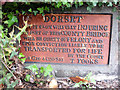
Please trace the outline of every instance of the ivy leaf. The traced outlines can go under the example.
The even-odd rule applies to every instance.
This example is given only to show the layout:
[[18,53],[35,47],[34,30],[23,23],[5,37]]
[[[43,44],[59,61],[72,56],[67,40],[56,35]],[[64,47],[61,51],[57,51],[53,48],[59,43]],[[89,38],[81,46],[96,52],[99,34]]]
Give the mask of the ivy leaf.
[[69,3],[66,4],[67,7],[71,7],[71,4]]
[[45,68],[44,76],[46,77],[46,76],[50,75],[50,72]]
[[0,48],[0,56],[2,59],[3,52],[2,54],[1,46]]
[[16,55],[17,55],[18,52],[13,51],[10,56],[10,58],[11,58]]
[[[0,35],[3,39],[4,38],[5,35],[3,31],[1,34],[0,32]],[[2,42],[3,40],[2,38]]]
[[[8,40],[8,39],[2,39],[2,41],[5,47],[6,43],[7,45],[9,41]],[[5,34],[4,33],[4,35],[5,35]]]
[[8,24],[8,27],[12,26],[15,22],[19,22],[18,21],[17,17],[12,14],[8,14],[7,17],[8,15],[9,20],[7,20],[3,23]]
[[25,81],[29,81],[30,80],[30,76],[31,75],[27,74],[25,80]]
[[44,75],[45,77],[51,74],[49,73],[52,72],[53,68],[50,66],[52,65],[48,65],[45,69],[44,67]]
[[58,9],[61,5],[62,7],[62,3],[60,2],[57,3],[57,7]]
[[49,72],[52,72],[53,68],[52,69],[51,65],[48,65],[46,68],[42,67],[41,66],[40,71],[42,74],[43,72],[45,77],[49,75],[51,77],[53,76],[49,74],[51,73]]
[[13,4],[16,8],[18,6],[17,2],[13,2]]
[[113,7],[112,11],[115,12],[116,12],[117,8],[116,10],[116,7]]
[[25,2],[26,5],[30,5],[30,2]]
[[49,8],[46,6],[45,5],[45,10],[49,12]]
[[16,10],[16,14],[20,13],[18,12],[20,11]]
[[7,86],[7,88],[10,88],[10,84],[8,79],[4,79],[5,83]]
[[6,24],[8,24],[8,20],[7,20],[3,22]]
[[43,6],[42,8],[37,8],[37,10],[38,10],[40,14],[42,14],[44,10]]
[[52,75],[50,75],[50,78],[54,76]]
[[0,26],[0,30],[3,30],[3,26],[1,24]]
[[21,58],[23,59],[19,59],[24,63],[26,59],[27,58]]
[[92,7],[88,6],[87,5],[87,9],[90,13],[92,11]]
[[105,3],[108,1],[106,0],[101,1],[104,3]]
[[40,78],[40,75],[37,75],[38,78]]
[[34,72],[38,70],[39,70],[36,64],[32,65],[29,66],[25,68],[27,68],[33,71]]
[[77,83],[72,87],[80,87],[79,83]]
[[14,22],[18,22],[18,20],[16,16],[12,16],[12,19],[10,19]]
[[12,18],[13,14],[11,13],[7,15],[9,19]]
[[64,1],[63,3],[62,1],[63,5],[65,5],[67,4],[67,1],[65,0]]
[[2,13],[3,13],[1,9],[0,11],[0,19],[2,19]]
[[12,76],[12,74],[11,73],[7,73],[6,77],[8,81]]
[[101,2],[99,2],[98,5],[100,7],[104,4]]
[[24,57],[23,53],[19,53],[18,59],[19,58]]
[[11,88],[13,88],[18,84],[18,80],[14,81],[16,82],[11,83]]
[[41,73],[45,72],[44,71],[44,67],[41,67],[40,70]]
[[83,2],[79,2],[79,6],[82,6],[83,4]]
[[7,15],[7,13],[3,13],[3,15]]
[[25,14],[25,11],[22,10],[22,15]]
[[31,12],[32,12],[32,11],[31,7],[28,11]]
[[33,11],[33,14],[36,16],[38,12],[39,11]]
[[116,5],[118,1],[119,0],[113,0],[115,4]]
[[8,28],[5,29],[5,33],[7,36],[8,30]]
[[26,57],[21,53],[19,53],[18,58],[24,63],[26,59],[27,58],[23,58]]
[[78,5],[77,0],[75,0],[75,7],[78,8]]
[[0,84],[4,84],[4,78],[3,78],[1,79],[0,80]]
[[[73,3],[73,0],[68,0],[68,2]],[[78,1],[79,3],[79,0]]]
[[48,65],[47,67],[47,71],[52,72],[53,70],[54,69],[50,66],[52,65]]
[[106,6],[112,6],[112,2],[108,2],[110,3]]
[[14,22],[18,22],[18,21],[17,17],[12,14],[9,14],[7,15],[10,21],[11,20]]
[[97,3],[99,3],[94,1],[93,4],[93,6],[97,6]]

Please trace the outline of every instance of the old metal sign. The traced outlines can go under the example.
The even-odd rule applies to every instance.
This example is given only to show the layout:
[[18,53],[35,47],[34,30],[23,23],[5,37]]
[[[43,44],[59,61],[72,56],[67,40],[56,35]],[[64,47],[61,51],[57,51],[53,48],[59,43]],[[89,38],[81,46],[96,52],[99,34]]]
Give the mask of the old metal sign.
[[[103,64],[108,64],[109,60],[110,45],[111,31],[111,19],[112,15],[110,14],[47,14],[43,16],[39,14],[35,16],[33,15],[29,15],[24,17],[29,21],[28,23],[33,25],[33,26],[28,28],[27,30],[28,36],[24,33],[21,37],[21,48],[20,52],[24,54],[26,58],[26,62],[32,62],[51,63],[55,63],[74,64],[100,64],[105,65]],[[23,23],[22,21],[23,16],[20,16],[20,23],[21,27]],[[29,16],[29,20],[28,17]]]

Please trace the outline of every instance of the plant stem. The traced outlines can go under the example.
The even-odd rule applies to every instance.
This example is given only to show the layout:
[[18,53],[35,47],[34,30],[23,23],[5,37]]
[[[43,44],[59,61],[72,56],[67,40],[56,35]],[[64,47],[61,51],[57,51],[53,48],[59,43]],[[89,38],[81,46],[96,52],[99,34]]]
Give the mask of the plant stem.
[[7,66],[1,58],[1,61],[8,71],[12,74],[15,79],[18,79],[16,77],[12,72]]
[[1,48],[3,52],[5,63],[7,63],[7,61],[5,57],[5,54],[2,46]]

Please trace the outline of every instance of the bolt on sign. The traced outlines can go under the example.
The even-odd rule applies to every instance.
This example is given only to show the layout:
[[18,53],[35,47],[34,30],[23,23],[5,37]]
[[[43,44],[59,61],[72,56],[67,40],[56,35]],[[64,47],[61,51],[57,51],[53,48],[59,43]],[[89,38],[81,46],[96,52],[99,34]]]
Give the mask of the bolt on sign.
[[[43,17],[40,13],[35,16],[33,15],[29,15],[23,16],[28,20],[28,24],[32,24],[32,26],[27,28],[28,37],[25,33],[21,37],[21,48],[20,52],[24,54],[26,58],[26,62],[31,62],[50,63],[55,63],[74,64],[100,64],[102,65],[109,64],[110,44],[112,24],[112,14],[106,14],[108,13],[104,14],[45,14]],[[23,17],[21,14],[20,18],[19,23],[22,28],[23,22]]]

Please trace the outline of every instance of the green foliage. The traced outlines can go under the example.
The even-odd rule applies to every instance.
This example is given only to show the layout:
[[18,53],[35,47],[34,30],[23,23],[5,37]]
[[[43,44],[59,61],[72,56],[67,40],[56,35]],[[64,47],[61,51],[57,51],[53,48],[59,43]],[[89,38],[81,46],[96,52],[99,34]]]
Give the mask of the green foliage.
[[31,65],[25,68],[32,70],[30,71],[32,71],[31,74],[27,74],[25,78],[25,81],[29,82],[31,80],[29,79],[33,77],[34,79],[34,82],[36,83],[40,83],[37,81],[35,81],[36,80],[39,78],[40,78],[40,82],[46,77],[49,76],[51,78],[53,75],[50,73],[53,71],[53,67],[52,69],[51,65],[49,65],[46,67],[42,67],[39,69],[36,64],[32,64],[34,65]]
[[[5,61],[6,65],[8,60],[9,61],[9,57],[12,58],[14,56],[18,54],[17,48],[14,45],[16,43],[16,38],[19,42],[20,43],[21,37],[20,37],[23,33],[26,33],[26,31],[25,31],[28,26],[27,24],[27,21],[24,21],[25,22],[25,26],[23,28],[19,28],[20,27],[14,26],[17,27],[21,32],[18,33],[17,35],[14,34],[14,32],[15,31],[13,27],[12,31],[9,33],[10,37],[8,37],[8,35],[6,33],[4,33],[4,31],[1,31],[0,38],[2,39],[0,40],[1,44],[0,47],[2,51],[1,51],[0,55],[1,55],[2,59]],[[8,27],[9,27],[9,25],[12,25],[13,23],[11,24],[11,22],[17,22],[18,20],[16,20],[16,17],[14,17],[12,14],[7,15],[9,19],[8,22],[10,22],[10,24],[8,24]],[[4,27],[2,25],[0,26],[1,29],[4,29]],[[9,21],[10,20],[10,18],[13,18],[11,19],[11,22]],[[24,61],[24,59],[21,59],[22,61]],[[8,57],[6,58],[6,56]],[[14,19],[12,20],[12,19]],[[6,20],[7,21],[7,20]],[[7,60],[7,61],[6,60]]]
[[35,11],[34,9],[33,14],[36,15],[37,15],[38,11]]
[[32,11],[31,7],[28,11],[31,12],[32,12]]
[[26,12],[22,10],[22,14],[24,15],[25,13]]
[[40,14],[42,14],[44,10],[43,6],[42,8],[37,8],[37,10],[38,10]]
[[36,64],[32,64],[34,65],[31,65],[25,68],[31,69],[29,70],[32,70],[32,72],[37,72],[35,71],[39,70]]
[[8,24],[8,28],[12,26],[16,21],[17,24],[18,20],[16,16],[15,16],[11,13],[6,16],[10,19],[3,22],[6,24]]
[[[96,81],[92,78],[91,79],[92,73],[93,72],[91,72],[87,74],[84,79],[90,82],[90,83],[94,83],[95,85]],[[74,87],[80,87],[80,85],[85,85],[89,88],[90,88],[89,85],[86,84],[89,82],[84,82],[80,81],[80,82],[75,84]],[[84,87],[82,86],[82,88],[86,88]]]
[[88,6],[87,7],[87,9],[90,13],[92,10],[97,4],[96,2],[87,2]]
[[26,59],[24,55],[21,53],[20,52],[18,58],[24,63]]
[[80,82],[75,84],[74,87],[80,87],[80,85],[84,84],[88,84],[85,82],[80,81]]
[[11,73],[7,73],[7,75],[6,75],[1,79],[0,80],[0,84],[6,84],[7,86],[7,88],[13,88],[18,84],[18,80],[14,81],[11,83],[10,84],[10,80],[12,76],[12,74]]
[[11,56],[10,54],[10,58],[11,58],[19,53],[15,51],[12,51]]
[[[112,0],[115,2],[108,2],[108,0],[103,0],[102,2],[98,2],[98,0],[91,0],[87,2],[83,2],[82,0],[75,0],[73,3],[73,0],[69,0],[69,1],[66,0],[62,1],[64,0],[59,0],[55,1],[45,0],[45,4],[44,2],[35,3],[31,2],[23,2],[19,3],[21,2],[17,3],[18,2],[11,3],[7,3],[7,4],[3,6],[3,11],[7,12],[8,14],[9,12],[8,16],[10,13],[11,15],[10,11],[14,13],[11,14],[22,14],[24,15],[28,13],[34,14],[35,15],[40,14],[45,15],[45,13],[47,13],[51,12],[54,8],[58,9],[58,8],[64,11],[65,10],[75,6],[77,8],[78,8],[82,6],[86,6],[86,9],[90,12],[91,12],[93,8],[97,6],[102,7],[106,6],[111,7],[118,7],[116,6],[120,4],[116,3],[119,1],[117,0]],[[18,22],[15,20],[10,20],[10,24],[9,25],[7,21],[4,23],[8,24],[9,28],[13,22]],[[15,17],[12,18],[15,19]],[[4,9],[5,7],[5,11]],[[11,7],[12,6],[14,7]],[[10,10],[7,10],[8,9]]]
[[113,5],[112,2],[109,2],[107,6],[112,6]]
[[[15,84],[18,84],[18,80],[12,81],[11,83],[10,79],[13,75],[15,79],[15,77],[12,70],[11,70],[7,67],[9,66],[14,63],[12,62],[14,61],[11,61],[9,60],[15,56],[16,55],[24,64],[25,60],[24,55],[21,54],[21,52],[18,56],[18,47],[20,46],[16,46],[16,40],[20,43],[21,38],[20,36],[24,33],[26,33],[25,29],[26,31],[26,29],[29,25],[28,26],[27,21],[23,21],[25,24],[26,25],[22,28],[18,27],[15,25],[13,24],[18,23],[18,19],[16,15],[14,14],[15,12],[11,12],[13,11],[9,12],[3,12],[3,23],[4,24],[0,25],[0,56],[1,62],[4,66],[3,67],[4,70],[2,71],[8,70],[9,72],[9,73],[7,72],[6,74],[2,73],[3,77],[0,82],[1,83],[7,86],[7,88],[13,88],[17,85]],[[17,30],[21,31],[17,34],[14,34],[16,29],[15,28],[15,27],[19,29]],[[15,7],[13,6],[17,7],[17,3],[13,3],[16,4],[12,6]],[[16,14],[19,14],[19,12],[17,9],[16,12]],[[7,9],[9,7],[10,9],[10,6],[6,6]]]
[[28,73],[25,78],[25,82],[26,80],[28,82],[30,79],[30,75]]
[[0,30],[4,29],[3,28],[2,24],[1,26],[0,24]]
[[53,76],[49,73],[53,71],[53,67],[52,69],[51,65],[49,65],[45,68],[46,67],[41,67],[40,72],[44,74],[45,77],[49,75],[51,77]]
[[2,19],[2,11],[0,9],[0,19]]
[[[52,69],[51,65],[49,65],[45,68],[46,67],[41,67],[40,70],[41,73],[44,74],[45,77],[48,76],[52,77],[53,76],[49,73],[53,71],[53,67]],[[31,65],[25,68],[32,70],[32,72],[35,72],[33,73],[38,74],[38,70],[39,70],[36,64],[32,64],[34,65]]]

